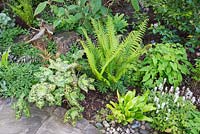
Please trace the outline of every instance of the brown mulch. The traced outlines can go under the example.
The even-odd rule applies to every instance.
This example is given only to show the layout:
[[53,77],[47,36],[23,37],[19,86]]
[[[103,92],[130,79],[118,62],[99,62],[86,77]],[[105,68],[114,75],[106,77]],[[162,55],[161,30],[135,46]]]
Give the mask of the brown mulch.
[[89,91],[89,92],[85,94],[85,99],[81,104],[84,108],[83,117],[89,120],[90,120],[95,116],[99,109],[100,111],[101,109],[106,107],[106,103],[107,104],[111,101],[116,101],[117,99],[117,97],[115,93],[111,93],[103,94],[97,91]]

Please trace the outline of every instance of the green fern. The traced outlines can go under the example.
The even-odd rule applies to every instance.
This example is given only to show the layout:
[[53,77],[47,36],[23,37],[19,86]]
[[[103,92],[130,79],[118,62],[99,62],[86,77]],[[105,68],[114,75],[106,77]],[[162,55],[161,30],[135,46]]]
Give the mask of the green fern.
[[97,78],[98,80],[103,81],[109,86],[112,84],[117,83],[120,79],[126,72],[127,70],[132,68],[134,65],[133,63],[138,60],[139,56],[141,56],[145,51],[146,53],[146,48],[142,48],[142,37],[145,31],[147,21],[143,22],[139,27],[139,31],[133,31],[120,43],[119,37],[117,36],[116,35],[116,31],[114,27],[113,20],[111,17],[108,17],[105,28],[104,27],[100,21],[92,20],[92,24],[94,28],[94,32],[97,38],[97,44],[94,44],[90,38],[89,38],[87,33],[85,29],[83,29],[83,32],[86,39],[86,41],[80,41],[84,49],[87,56],[90,67],[93,73]]
[[32,0],[18,0],[13,2],[15,3],[13,4],[8,4],[15,14],[16,13],[27,25],[31,26],[33,22],[34,17],[33,15]]

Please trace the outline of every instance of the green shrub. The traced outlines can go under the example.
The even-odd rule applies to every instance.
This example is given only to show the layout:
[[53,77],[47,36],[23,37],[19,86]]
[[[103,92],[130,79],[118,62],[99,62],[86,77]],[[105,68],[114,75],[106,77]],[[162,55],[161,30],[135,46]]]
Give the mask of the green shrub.
[[200,58],[198,59],[196,59],[195,68],[193,70],[193,75],[194,73],[193,77],[195,80],[200,81]]
[[117,83],[120,79],[126,72],[129,68],[130,69],[134,68],[135,64],[134,63],[138,60],[139,56],[143,54],[146,50],[147,49],[142,47],[142,39],[141,39],[144,33],[146,24],[146,21],[141,24],[138,31],[133,31],[120,43],[119,39],[116,35],[116,31],[114,27],[113,21],[111,17],[108,17],[108,19],[106,23],[106,30],[104,27],[99,21],[92,20],[92,22],[94,29],[95,35],[97,38],[97,42],[95,45],[88,36],[87,32],[83,28],[83,32],[85,36],[86,40],[87,41],[81,41],[81,43],[84,49],[87,56],[90,67],[92,72],[98,80],[103,82],[107,84],[104,85],[110,86]]
[[142,75],[142,80],[141,82],[144,87],[150,87],[159,86],[166,77],[167,79],[167,83],[168,83],[175,86],[176,87],[181,83],[182,79],[182,75],[186,75],[189,74],[190,70],[189,68],[192,67],[190,62],[188,61],[186,51],[183,46],[179,44],[174,44],[169,43],[165,44],[156,44],[154,48],[151,48],[144,59],[141,64],[141,69],[139,70]]
[[65,115],[64,120],[66,122],[71,122],[73,126],[74,125],[75,125],[77,120],[81,118],[82,118],[82,116],[81,112],[83,112],[84,108],[78,103],[84,99],[84,95],[81,92],[81,90],[88,92],[88,90],[94,90],[94,86],[92,84],[94,80],[95,79],[88,78],[85,74],[81,75],[77,75],[77,69],[79,69],[79,64],[75,63],[68,64],[68,61],[63,61],[60,59],[55,60],[57,61],[50,60],[50,64],[49,67],[41,67],[39,72],[35,73],[35,76],[40,79],[39,80],[40,82],[32,86],[31,91],[30,91],[28,100],[31,102],[35,103],[37,107],[41,108],[47,105],[51,105],[49,106],[56,105],[61,106],[63,98],[65,98],[70,108],[71,109],[68,109]]
[[125,96],[120,96],[118,92],[117,93],[118,99],[118,103],[110,102],[112,104],[108,104],[106,105],[112,112],[112,114],[107,117],[112,120],[116,120],[118,123],[122,123],[123,125],[127,125],[128,123],[132,123],[135,119],[137,120],[152,121],[152,118],[150,118],[144,115],[144,113],[157,109],[154,106],[153,108],[153,104],[147,104],[148,96],[149,93],[147,92],[143,94],[145,95],[135,97],[136,91],[135,93],[135,89],[134,91],[128,91]]
[[89,31],[91,31],[91,25],[90,20],[91,18],[96,19],[101,19],[108,14],[108,9],[105,7],[103,5],[101,0],[79,0],[75,2],[69,2],[68,4],[63,0],[55,1],[58,3],[63,6],[57,6],[59,5],[54,3],[56,2],[51,2],[54,0],[50,0],[50,2],[46,1],[43,2],[38,5],[35,11],[34,15],[41,13],[49,4],[51,11],[55,17],[55,19],[53,22],[54,27],[58,28],[56,29],[61,29],[70,30],[75,29],[79,31],[80,31],[80,27],[84,27],[85,28]]
[[148,5],[152,6],[156,15],[156,20],[157,18],[158,22],[163,22],[164,25],[168,28],[172,30],[175,28],[183,33],[185,33],[188,35],[188,39],[182,38],[182,41],[186,42],[186,45],[189,45],[194,47],[199,45],[199,41],[198,41],[200,37],[200,23],[199,10],[200,4],[199,0],[175,0],[177,1],[171,0],[147,0]]
[[10,64],[6,66],[8,67],[0,67],[0,96],[2,96],[6,98],[8,97],[16,99],[17,101],[18,102],[14,103],[14,107],[16,111],[16,118],[20,118],[22,114],[25,114],[26,116],[30,116],[30,114],[27,102],[27,96],[28,96],[31,89],[31,86],[37,82],[37,80],[34,76],[33,74],[38,70],[38,66],[37,66],[30,64]]
[[[164,132],[175,134],[197,134],[200,132],[199,127],[199,115],[200,113],[191,102],[192,101],[186,100],[186,99],[185,95],[184,97],[180,96],[180,95],[182,91],[178,88],[174,89],[173,87],[169,88],[168,87],[164,87],[164,85],[161,85],[158,90],[151,91],[148,102],[150,103],[154,103],[154,107],[155,105],[157,109],[158,110],[150,112],[149,116],[151,116],[153,120],[151,123],[152,127],[157,130]],[[157,88],[158,87],[154,88],[157,89]]]

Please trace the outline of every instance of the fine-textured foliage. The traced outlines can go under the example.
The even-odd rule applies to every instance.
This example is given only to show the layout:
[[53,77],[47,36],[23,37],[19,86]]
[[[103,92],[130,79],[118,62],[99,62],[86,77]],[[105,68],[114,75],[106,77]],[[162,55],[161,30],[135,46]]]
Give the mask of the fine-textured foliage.
[[142,68],[141,67],[140,72],[143,74],[142,83],[145,87],[151,87],[158,86],[163,82],[164,78],[167,78],[167,83],[168,83],[175,86],[176,87],[181,83],[182,79],[182,75],[186,75],[189,74],[189,68],[192,67],[188,60],[187,59],[186,49],[179,44],[173,44],[169,43],[167,44],[157,44],[156,43],[155,48],[151,48],[147,54],[144,60],[141,64]]
[[9,4],[9,5],[13,11],[15,13],[25,22],[26,22],[27,25],[31,26],[33,22],[34,18],[33,13],[32,3],[32,0],[17,0],[12,3],[14,4]]
[[145,52],[146,48],[142,48],[142,39],[141,39],[144,33],[146,25],[146,21],[139,26],[139,30],[137,31],[133,31],[120,43],[119,37],[117,35],[116,37],[116,32],[114,27],[112,18],[108,17],[106,24],[106,30],[104,27],[99,21],[92,20],[92,24],[93,24],[95,34],[97,38],[97,42],[96,44],[92,42],[92,41],[88,36],[87,32],[83,28],[83,32],[85,36],[86,40],[87,41],[81,41],[81,43],[84,49],[87,56],[88,60],[91,70],[98,80],[102,81],[109,85],[117,83],[127,70],[133,68],[134,66],[134,62],[138,60],[139,56],[143,54]]
[[6,97],[4,98],[10,97],[17,100],[17,101],[14,105],[14,107],[16,111],[16,118],[20,118],[22,114],[25,114],[26,116],[30,116],[29,107],[28,109],[27,101],[27,97],[30,91],[32,85],[36,83],[37,81],[37,79],[32,74],[38,70],[38,66],[37,66],[30,64],[10,64],[6,66],[8,67],[0,67],[0,96]]
[[75,63],[68,64],[68,61],[63,61],[60,59],[55,60],[57,61],[50,60],[50,64],[49,67],[41,67],[39,72],[35,73],[35,77],[39,78],[40,82],[32,86],[32,88],[29,94],[29,102],[37,103],[36,104],[36,106],[40,108],[44,107],[46,105],[56,105],[61,106],[62,102],[62,100],[64,97],[67,101],[69,105],[70,109],[66,112],[64,120],[66,122],[70,122],[74,125],[75,125],[77,120],[81,118],[82,118],[82,116],[81,112],[83,112],[84,108],[78,103],[84,99],[84,95],[81,92],[81,90],[88,92],[88,90],[94,90],[94,86],[90,83],[93,83],[94,79],[89,78],[84,74],[80,76],[78,76],[76,71],[79,67],[79,64]]
[[111,105],[109,104],[105,105],[112,111],[112,114],[107,117],[112,120],[116,120],[119,123],[123,123],[121,124],[125,125],[129,123],[132,123],[135,119],[138,120],[148,121],[152,121],[152,119],[144,115],[145,112],[148,112],[156,109],[157,108],[153,107],[153,104],[147,104],[148,96],[149,93],[148,92],[144,93],[144,95],[135,97],[136,91],[135,93],[135,89],[134,91],[128,91],[125,96],[120,96],[118,92],[117,93],[118,99],[118,103],[115,103],[111,101]]

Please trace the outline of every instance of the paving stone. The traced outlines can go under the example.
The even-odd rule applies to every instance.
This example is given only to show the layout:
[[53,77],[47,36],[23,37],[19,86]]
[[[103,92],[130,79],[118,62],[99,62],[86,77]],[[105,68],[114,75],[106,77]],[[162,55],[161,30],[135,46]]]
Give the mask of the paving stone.
[[32,107],[31,112],[32,113],[30,118],[27,118],[23,117],[19,120],[16,120],[15,118],[15,114],[14,110],[12,110],[10,106],[6,105],[4,105],[3,109],[0,110],[0,134],[35,134],[42,124],[48,117],[48,113],[42,111]]
[[31,107],[31,117],[29,118],[23,117],[19,120],[15,120],[15,111],[11,109],[11,104],[12,100],[6,99],[8,100],[4,100],[0,98],[0,134],[99,134],[98,130],[85,119],[82,120],[78,122],[76,127],[74,127],[69,124],[64,124],[63,121],[63,117],[66,111],[66,109],[60,107],[56,108],[54,107],[46,108],[43,110],[41,110],[35,107]]
[[86,119],[82,119],[82,120],[77,122],[76,127],[83,130],[84,129],[89,125],[89,123]]
[[[53,116],[51,117],[47,120],[43,124],[39,129],[36,134],[56,134],[54,133],[59,134],[71,134],[74,130],[74,129],[71,125],[62,123],[57,117]],[[82,133],[78,133],[76,134],[80,134]]]

